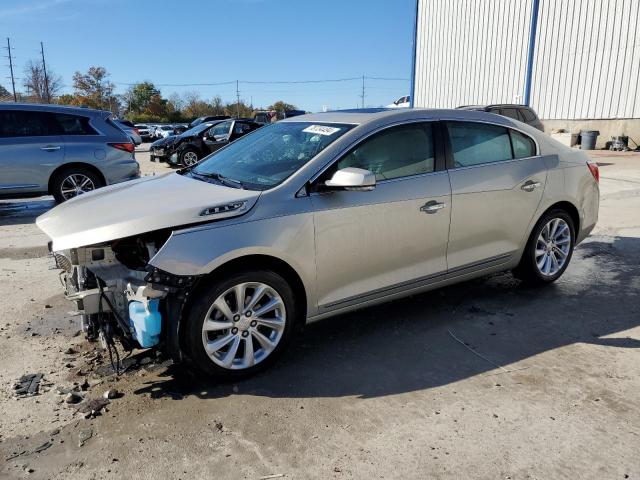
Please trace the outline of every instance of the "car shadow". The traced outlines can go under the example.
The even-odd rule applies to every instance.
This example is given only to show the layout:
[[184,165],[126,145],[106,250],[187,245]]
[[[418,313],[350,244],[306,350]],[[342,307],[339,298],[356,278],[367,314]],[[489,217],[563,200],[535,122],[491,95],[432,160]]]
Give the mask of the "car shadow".
[[0,199],[0,226],[5,225],[14,225],[35,223],[35,219],[55,206],[55,202],[52,197],[48,196],[28,199]]
[[[474,376],[535,367],[535,355],[575,343],[589,343],[615,348],[640,348],[640,340],[623,336],[607,337],[640,325],[640,266],[636,259],[640,257],[640,238],[590,238],[577,248],[571,265],[559,281],[543,288],[528,288],[508,273],[494,275],[325,320],[308,326],[281,360],[264,373],[240,382],[242,394],[279,398],[356,396],[368,398],[426,389],[448,384]],[[167,397],[181,399],[192,395],[202,398],[228,397],[234,391],[227,385],[204,379],[185,367],[176,366],[166,370],[160,378],[138,389],[136,394],[148,394],[153,398]]]

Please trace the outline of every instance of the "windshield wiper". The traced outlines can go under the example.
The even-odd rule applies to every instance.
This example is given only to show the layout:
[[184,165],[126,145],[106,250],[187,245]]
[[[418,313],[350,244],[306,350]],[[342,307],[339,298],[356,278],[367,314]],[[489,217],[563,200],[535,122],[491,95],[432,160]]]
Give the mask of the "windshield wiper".
[[228,178],[219,173],[215,172],[206,172],[206,173],[191,171],[195,174],[202,177],[215,179],[224,185],[234,188],[244,189],[244,184],[240,181]]

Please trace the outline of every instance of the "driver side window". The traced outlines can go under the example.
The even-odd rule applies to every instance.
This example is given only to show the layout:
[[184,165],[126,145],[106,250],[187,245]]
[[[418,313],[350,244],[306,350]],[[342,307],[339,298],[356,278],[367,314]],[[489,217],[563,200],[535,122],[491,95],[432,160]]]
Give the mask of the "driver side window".
[[210,137],[228,134],[231,126],[231,122],[223,122],[214,126],[207,132],[207,136]]
[[375,134],[362,142],[337,163],[337,170],[349,167],[361,168],[373,172],[377,181],[430,173],[435,170],[435,159],[432,126],[430,123],[410,123],[389,128]]

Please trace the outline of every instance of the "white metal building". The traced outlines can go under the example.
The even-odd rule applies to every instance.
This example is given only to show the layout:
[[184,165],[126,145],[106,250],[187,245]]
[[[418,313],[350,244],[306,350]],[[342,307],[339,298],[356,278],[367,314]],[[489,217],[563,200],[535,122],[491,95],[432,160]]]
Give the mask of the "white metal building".
[[608,125],[614,129],[640,130],[640,0],[417,0],[415,52],[412,92],[413,104],[418,107],[453,107],[472,104],[510,103],[530,103],[548,128],[564,125],[570,128],[581,126],[593,127],[593,120],[609,120]]

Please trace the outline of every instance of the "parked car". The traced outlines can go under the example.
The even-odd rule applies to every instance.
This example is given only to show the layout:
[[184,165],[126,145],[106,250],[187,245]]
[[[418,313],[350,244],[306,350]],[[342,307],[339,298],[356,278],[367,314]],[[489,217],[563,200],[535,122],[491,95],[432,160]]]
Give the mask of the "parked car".
[[20,197],[52,194],[58,203],[101,187],[139,177],[139,166],[134,157],[134,146],[126,134],[110,119],[110,112],[87,109],[47,105],[0,103],[0,197]]
[[157,127],[156,128],[156,135],[160,138],[165,138],[169,136],[171,136],[175,134],[173,125],[161,125]]
[[263,126],[248,119],[232,119],[214,122],[209,128],[197,130],[202,124],[199,125],[179,136],[176,141],[168,145],[165,151],[167,162],[173,165],[185,166],[188,167],[194,165],[203,158],[247,134]]
[[84,299],[80,305],[87,330],[109,336],[116,333],[127,345],[162,349],[179,361],[187,357],[202,371],[228,379],[250,374],[266,367],[290,344],[298,327],[312,321],[508,269],[534,286],[548,284],[560,278],[569,264],[575,246],[587,237],[597,222],[599,201],[598,168],[583,151],[573,150],[521,122],[488,113],[462,110],[375,109],[312,114],[281,121],[241,138],[192,167],[168,175],[148,177],[64,204],[37,218],[37,224],[52,240],[52,249],[63,269],[69,300]]
[[150,139],[152,139],[150,126],[145,124],[136,124],[135,127],[138,131],[139,136],[140,135],[142,142],[147,142],[152,140]]
[[229,119],[230,117],[226,115],[216,115],[210,116],[212,115],[208,116],[202,116],[195,119],[188,125],[188,128],[193,128],[193,127],[205,122],[209,122],[219,120]]
[[183,133],[189,129],[189,128],[187,125],[183,124],[175,124],[173,125],[174,129],[174,133],[175,135],[179,135]]
[[142,139],[140,135],[138,130],[132,122],[125,120],[118,119],[114,119],[113,122],[128,135],[131,140],[136,146],[142,144]]
[[399,98],[391,104],[387,105],[386,108],[409,108],[410,106],[410,96],[408,95]]
[[458,109],[468,110],[483,111],[500,115],[520,121],[540,130],[544,132],[544,126],[533,109],[525,105],[513,104],[494,104],[490,105],[471,105],[458,107]]
[[231,119],[202,123],[179,135],[154,142],[151,146],[150,151],[151,160],[167,162],[173,165],[186,166],[193,165],[206,156],[248,133],[262,126],[248,119]]

